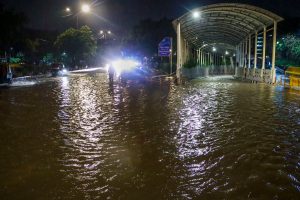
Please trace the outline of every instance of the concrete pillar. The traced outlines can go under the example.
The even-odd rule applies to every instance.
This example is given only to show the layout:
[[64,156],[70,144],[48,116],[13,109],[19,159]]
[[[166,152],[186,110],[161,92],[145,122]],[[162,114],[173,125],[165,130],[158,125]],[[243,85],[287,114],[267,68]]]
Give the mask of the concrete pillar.
[[187,61],[187,42],[185,38],[184,40],[184,63],[188,62]]
[[235,57],[236,55],[235,59],[236,58],[234,65],[234,70],[235,68],[234,73],[235,78],[237,75],[237,69],[238,71],[237,66],[238,68],[237,64],[239,61],[238,62],[239,54],[238,45],[236,46],[236,50]]
[[241,66],[240,65],[240,45],[238,45],[237,48],[237,58],[238,66],[237,67]]
[[203,63],[202,63],[204,67],[205,65],[205,51],[202,52]]
[[241,45],[241,50],[242,54],[241,61],[241,67],[244,67],[244,63],[245,51],[245,45],[244,40]]
[[244,63],[243,67],[246,68],[247,66],[247,62],[248,48],[248,42],[246,38],[245,41],[245,46],[244,53],[245,51],[244,56]]
[[180,22],[178,22],[177,27],[177,69],[176,74],[177,78],[180,78],[181,76],[181,71],[183,63],[182,52],[182,39],[181,30],[181,26]]
[[237,67],[239,67],[239,55],[240,57],[239,53],[240,55],[239,49],[239,45],[237,45],[236,50],[236,65],[238,63]]
[[251,66],[251,41],[252,43],[251,39],[251,35],[250,34],[249,39],[248,44],[249,42],[248,47],[248,67],[250,70]]
[[244,60],[243,62],[244,52],[244,44],[242,41],[241,46],[241,62],[240,66],[243,67],[243,64]]
[[210,65],[210,53],[208,51],[207,56],[207,61],[209,67]]
[[277,36],[277,22],[275,21],[274,20],[273,36],[273,40],[272,55],[272,83],[273,85],[276,81],[276,72],[275,68],[276,60],[276,52]]
[[202,66],[204,66],[204,53],[203,49],[201,53],[202,55],[201,54],[202,59],[201,57],[202,61],[200,62],[202,62]]
[[258,68],[257,67],[257,50],[258,36],[258,32],[256,32],[255,35],[255,45],[254,60],[254,69]]
[[217,54],[215,52],[213,55],[213,62],[214,66],[217,66]]
[[202,50],[200,50],[200,66],[202,66]]
[[262,66],[261,75],[261,79],[264,80],[263,76],[264,76],[265,67],[266,55],[266,43],[267,31],[266,26],[264,26],[263,37],[263,45],[262,60]]
[[265,69],[266,53],[266,41],[267,33],[266,26],[264,27],[263,38],[263,45],[262,60],[262,69]]
[[200,66],[200,49],[198,49],[198,66]]

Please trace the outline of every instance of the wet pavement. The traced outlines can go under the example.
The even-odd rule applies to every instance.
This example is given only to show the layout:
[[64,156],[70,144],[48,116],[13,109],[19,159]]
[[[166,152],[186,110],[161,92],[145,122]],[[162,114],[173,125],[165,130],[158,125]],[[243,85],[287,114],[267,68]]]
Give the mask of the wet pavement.
[[177,86],[168,81],[115,83],[109,84],[105,74],[78,74],[67,77],[53,78],[42,81],[37,84],[0,90],[0,199],[189,199],[300,199],[300,93],[263,84],[253,84],[236,81],[229,77],[218,77],[188,82],[184,85]]

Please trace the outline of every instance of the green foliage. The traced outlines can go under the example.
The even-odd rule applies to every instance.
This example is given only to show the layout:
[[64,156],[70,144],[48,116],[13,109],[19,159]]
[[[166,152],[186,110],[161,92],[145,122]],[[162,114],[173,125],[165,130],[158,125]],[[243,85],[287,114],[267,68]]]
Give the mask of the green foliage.
[[197,63],[195,59],[192,58],[188,60],[183,66],[183,68],[193,68],[197,66]]
[[24,54],[19,52],[20,53],[17,53],[15,57],[11,57],[10,59],[10,63],[18,64],[19,63],[24,62]]
[[54,62],[54,57],[53,53],[46,53],[48,54],[44,55],[42,60],[43,64],[47,64],[48,65]]
[[279,58],[280,58],[277,62],[277,64],[284,63],[292,63],[292,65],[299,65],[300,61],[300,38],[294,35],[286,35],[278,41],[277,46],[277,50],[279,54]]
[[300,66],[299,63],[299,62],[289,59],[281,58],[277,58],[276,60],[276,64],[280,66],[296,66],[294,67]]
[[72,61],[73,66],[74,65],[79,64],[80,59],[81,60],[87,60],[93,56],[94,54],[95,56],[97,45],[96,47],[96,42],[93,36],[92,30],[87,26],[82,26],[79,30],[71,28],[67,30],[58,36],[54,44],[55,48],[56,47],[60,54],[66,53],[66,55],[70,56]]

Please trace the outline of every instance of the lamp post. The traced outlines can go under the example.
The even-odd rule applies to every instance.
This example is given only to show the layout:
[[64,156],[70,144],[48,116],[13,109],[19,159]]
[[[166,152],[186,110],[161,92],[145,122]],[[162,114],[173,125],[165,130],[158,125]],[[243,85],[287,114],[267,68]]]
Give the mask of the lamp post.
[[[91,6],[88,4],[82,4],[79,11],[76,15],[76,27],[78,30],[79,26],[79,15],[82,13],[86,14],[91,12]],[[65,10],[65,11],[68,15],[66,16],[70,16],[73,15],[72,12],[71,8],[70,7],[66,7]]]
[[113,33],[109,30],[100,30],[99,33],[100,39],[104,39],[104,40],[108,38],[106,37],[110,35]]

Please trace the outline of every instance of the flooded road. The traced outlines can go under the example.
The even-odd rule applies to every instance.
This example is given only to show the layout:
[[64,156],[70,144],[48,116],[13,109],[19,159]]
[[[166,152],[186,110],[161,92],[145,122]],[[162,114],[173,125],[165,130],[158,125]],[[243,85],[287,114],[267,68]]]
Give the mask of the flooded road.
[[0,199],[172,199],[300,199],[300,94],[277,87],[238,82],[227,77],[193,81],[182,86],[176,86],[168,82],[115,84],[109,84],[105,74],[85,75],[80,74],[45,81],[28,87],[19,87],[0,90]]

